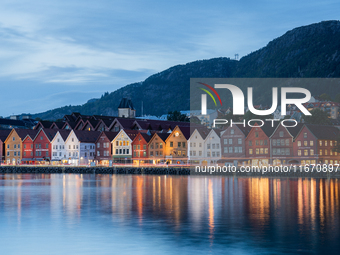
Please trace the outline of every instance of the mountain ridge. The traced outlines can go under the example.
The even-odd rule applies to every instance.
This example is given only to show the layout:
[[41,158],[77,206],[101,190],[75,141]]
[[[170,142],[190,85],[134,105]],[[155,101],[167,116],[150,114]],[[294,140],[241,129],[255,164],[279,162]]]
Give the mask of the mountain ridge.
[[[243,57],[239,61],[224,57],[214,58],[206,60],[198,60],[186,64],[174,66],[150,76],[143,81],[130,84],[120,88],[110,93],[105,93],[100,99],[76,106],[66,106],[50,110],[45,112],[31,115],[32,117],[50,120],[60,119],[66,114],[73,112],[79,112],[90,115],[118,115],[117,108],[122,97],[129,97],[137,110],[137,115],[141,114],[141,105],[143,104],[144,113],[154,115],[161,115],[169,111],[189,109],[190,78],[242,78],[246,77],[269,78],[292,78],[301,77],[315,78],[340,77],[340,21],[323,21],[322,22],[296,28],[288,31],[283,35],[272,40],[264,47]],[[258,103],[265,103],[265,98],[272,98],[268,94],[270,90],[266,93],[262,93]],[[313,87],[309,88],[312,94],[324,93],[321,88]],[[340,87],[331,93],[340,93]]]

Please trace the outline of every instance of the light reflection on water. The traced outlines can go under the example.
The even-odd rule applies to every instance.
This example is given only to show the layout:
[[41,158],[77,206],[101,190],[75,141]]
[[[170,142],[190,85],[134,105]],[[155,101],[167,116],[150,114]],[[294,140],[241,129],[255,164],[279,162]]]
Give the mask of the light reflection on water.
[[191,253],[202,254],[228,253],[232,254],[315,253],[340,254],[340,212],[339,197],[340,181],[336,179],[305,179],[243,178],[183,176],[94,175],[54,174],[5,174],[0,176],[0,236],[1,254],[187,254]]

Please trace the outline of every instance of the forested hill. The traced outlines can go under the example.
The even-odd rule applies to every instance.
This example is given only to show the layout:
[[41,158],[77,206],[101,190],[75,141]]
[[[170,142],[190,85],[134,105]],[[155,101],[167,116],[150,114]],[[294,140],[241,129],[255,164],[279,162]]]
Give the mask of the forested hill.
[[[288,78],[295,77],[340,77],[340,21],[325,21],[291,30],[280,37],[273,40],[266,46],[242,58],[238,61],[223,57],[197,61],[182,65],[178,65],[151,76],[142,82],[128,85],[111,93],[107,93],[97,100],[92,100],[81,106],[68,106],[33,115],[33,118],[49,119],[54,120],[72,112],[79,112],[83,114],[90,114],[117,115],[117,108],[122,97],[131,98],[138,114],[140,114],[141,105],[143,100],[144,114],[161,115],[169,111],[189,109],[189,90],[190,78],[207,78],[212,77],[216,78],[235,77],[284,77]],[[340,93],[340,86],[333,87],[331,91],[326,91],[320,86],[307,87],[313,95],[318,95],[324,92],[334,94]],[[270,97],[271,89],[266,89],[257,103],[268,104],[265,99]]]

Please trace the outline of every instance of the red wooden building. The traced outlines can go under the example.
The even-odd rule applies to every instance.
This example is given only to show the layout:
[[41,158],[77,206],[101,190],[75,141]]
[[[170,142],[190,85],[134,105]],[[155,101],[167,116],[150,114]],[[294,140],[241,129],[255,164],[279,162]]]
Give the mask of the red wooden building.
[[246,157],[248,160],[247,164],[255,166],[268,165],[270,162],[270,141],[269,137],[273,134],[277,124],[272,127],[272,124],[270,122],[266,122],[261,128],[256,124],[252,128],[249,133],[246,139],[245,138]]
[[133,163],[135,164],[139,164],[148,163],[149,157],[148,148],[148,144],[150,141],[152,137],[151,133],[138,133],[134,140],[132,142],[132,155]]
[[23,139],[22,144],[22,162],[25,164],[30,164],[34,163],[34,140],[39,131],[40,130],[27,130],[27,134],[25,138]]
[[115,138],[117,136],[118,132],[113,132],[103,131],[98,138],[95,144],[96,144],[95,159],[96,160],[98,164],[108,166],[110,163],[110,159],[112,162],[112,142]]
[[44,128],[40,129],[35,138],[33,142],[34,152],[34,161],[38,161],[49,162],[51,159],[51,142],[55,136],[58,131],[57,129],[47,129]]

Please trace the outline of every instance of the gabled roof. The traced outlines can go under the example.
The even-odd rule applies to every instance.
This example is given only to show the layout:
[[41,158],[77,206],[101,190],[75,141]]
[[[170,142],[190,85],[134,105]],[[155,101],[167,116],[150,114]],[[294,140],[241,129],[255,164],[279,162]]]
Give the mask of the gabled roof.
[[66,141],[66,140],[69,135],[71,131],[72,130],[68,130],[60,129],[62,130],[58,130],[58,131],[60,134],[63,140]]
[[50,129],[42,128],[44,129],[40,129],[40,130],[36,135],[34,139],[34,140],[38,137],[40,132],[43,132],[51,143],[52,139],[53,140],[56,135],[58,131],[59,130],[54,129]]
[[[120,132],[113,132],[103,131],[102,134],[104,134],[110,141],[111,142],[113,141],[118,134]],[[98,139],[100,137],[99,135]]]
[[190,126],[186,127],[177,127],[179,128],[186,139],[187,141],[190,137],[190,133],[191,134],[190,130]]
[[63,126],[62,129],[65,129],[67,125],[72,129],[74,129],[77,124],[78,123],[74,122],[66,121]]
[[22,139],[23,141],[27,138],[30,137],[32,141],[33,141],[38,133],[41,129],[39,130],[27,130],[27,133],[24,139]]
[[273,122],[265,122],[263,126],[259,128],[263,129],[261,130],[267,135],[268,139],[273,133],[276,129],[279,124],[280,126],[280,123],[276,122],[275,121],[273,126],[272,123]]
[[333,126],[325,125],[307,124],[304,125],[314,134],[314,135],[317,139],[332,140],[336,139],[339,135],[340,134],[340,130],[337,128]]
[[65,123],[63,122],[57,121],[59,122],[54,122],[51,126],[50,128],[62,129],[62,127],[63,127]]
[[13,126],[20,127],[24,127],[26,126],[24,121],[20,120],[5,119],[1,118],[0,119],[0,125]]
[[14,129],[15,131],[21,139],[22,140],[29,134],[30,130],[28,129]]
[[5,130],[0,130],[0,139],[3,143],[5,141],[11,132],[11,130],[9,129],[3,129]]
[[297,126],[293,127],[286,127],[287,131],[291,134],[294,139],[295,139],[304,125],[303,123],[298,123]]
[[134,110],[134,109],[131,99],[123,98],[122,99],[118,107],[119,108],[129,108],[133,110]]
[[49,121],[39,121],[35,127],[34,128],[34,129],[43,128],[50,128],[53,124],[55,122]]
[[161,139],[165,142],[168,137],[169,137],[170,133],[154,133],[157,134],[160,138]]
[[245,136],[246,138],[251,130],[251,127],[247,126],[249,125],[244,126],[239,124],[236,124],[232,126],[236,126]]
[[95,143],[97,140],[101,133],[100,131],[91,131],[77,130],[73,130],[77,138],[80,142],[87,143]]

